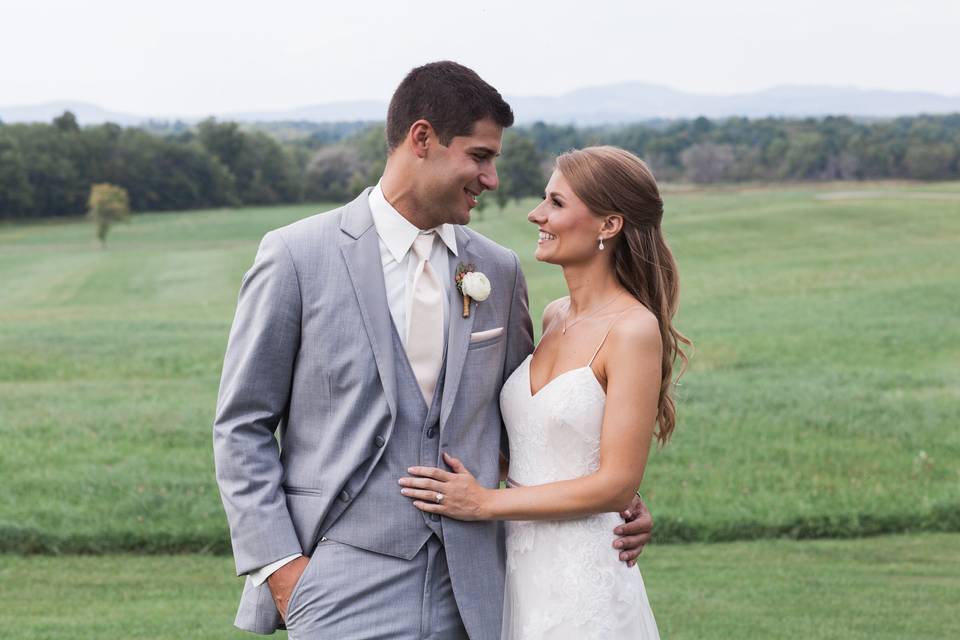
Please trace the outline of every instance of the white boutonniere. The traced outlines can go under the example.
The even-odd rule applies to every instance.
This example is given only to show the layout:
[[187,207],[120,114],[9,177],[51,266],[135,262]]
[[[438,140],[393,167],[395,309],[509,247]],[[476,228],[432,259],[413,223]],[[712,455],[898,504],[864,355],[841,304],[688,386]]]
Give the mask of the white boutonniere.
[[471,299],[481,302],[487,299],[491,292],[491,284],[487,277],[481,272],[477,271],[473,264],[468,264],[460,263],[456,269],[455,278],[456,285],[459,291],[463,296],[463,313],[462,317],[469,318],[469,308]]

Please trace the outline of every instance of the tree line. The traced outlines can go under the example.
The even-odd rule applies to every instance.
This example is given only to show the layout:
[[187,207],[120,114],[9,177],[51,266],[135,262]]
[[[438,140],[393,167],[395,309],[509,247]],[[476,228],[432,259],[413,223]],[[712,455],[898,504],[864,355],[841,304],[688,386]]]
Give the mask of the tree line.
[[[380,177],[386,157],[382,123],[291,123],[262,125],[260,129],[209,119],[194,126],[124,128],[114,124],[81,127],[69,111],[47,124],[0,124],[0,217],[21,218],[85,214],[92,184],[107,183],[125,188],[133,211],[153,211],[314,201],[344,201]],[[960,114],[941,116],[915,116],[882,121],[860,121],[845,117],[799,119],[745,119],[664,121],[586,128],[538,123],[507,130],[498,167],[502,187],[490,197],[502,204],[508,199],[540,194],[554,156],[568,149],[597,144],[619,145],[647,160],[659,180],[704,183],[730,182],[900,179],[943,180],[960,178]]]
[[138,128],[125,128],[112,124],[80,128],[73,114],[66,112],[49,124],[21,124],[0,126],[0,216],[19,217],[67,216],[85,213],[92,184],[107,183],[123,187],[129,195],[131,209],[138,211],[173,210],[193,208],[293,202],[302,198],[301,159],[264,133],[242,132],[237,124],[206,120],[189,131],[169,136],[157,136]]

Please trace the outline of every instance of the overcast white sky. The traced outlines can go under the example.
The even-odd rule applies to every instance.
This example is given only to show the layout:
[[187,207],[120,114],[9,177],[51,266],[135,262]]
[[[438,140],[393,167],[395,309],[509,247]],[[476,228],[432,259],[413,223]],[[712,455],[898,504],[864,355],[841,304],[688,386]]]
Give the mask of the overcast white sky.
[[823,84],[934,92],[960,96],[960,0],[729,0],[669,0],[621,2],[582,0],[457,2],[453,0],[326,1],[123,0],[0,0],[0,105],[17,105],[64,99],[92,102],[109,109],[147,115],[196,115],[258,109],[281,109],[339,100],[386,99],[409,68],[430,60],[453,59],[472,67],[506,95],[556,95],[579,87],[638,80],[695,92],[727,94],[786,84]]

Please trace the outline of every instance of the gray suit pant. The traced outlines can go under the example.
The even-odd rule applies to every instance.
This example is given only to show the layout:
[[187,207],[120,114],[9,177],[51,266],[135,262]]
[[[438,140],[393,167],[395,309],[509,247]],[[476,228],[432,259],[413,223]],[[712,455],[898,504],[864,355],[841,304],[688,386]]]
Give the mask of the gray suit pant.
[[365,550],[327,539],[319,543],[289,600],[286,624],[291,640],[464,640],[468,637],[461,620],[454,597],[443,546],[434,535],[412,560],[406,560]]

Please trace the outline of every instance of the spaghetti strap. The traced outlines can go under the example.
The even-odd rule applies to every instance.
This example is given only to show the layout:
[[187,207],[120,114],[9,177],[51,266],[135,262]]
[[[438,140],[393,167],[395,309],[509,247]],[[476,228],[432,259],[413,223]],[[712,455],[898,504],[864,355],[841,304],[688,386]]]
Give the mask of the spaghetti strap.
[[592,363],[602,348],[613,326],[619,318],[621,316],[632,309],[634,307],[630,307],[625,309],[616,315],[610,323],[601,341],[587,365],[588,367],[592,367]]

